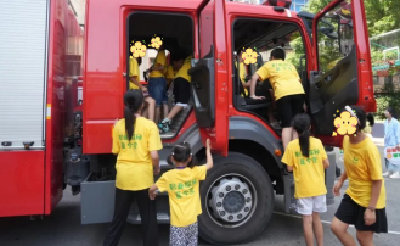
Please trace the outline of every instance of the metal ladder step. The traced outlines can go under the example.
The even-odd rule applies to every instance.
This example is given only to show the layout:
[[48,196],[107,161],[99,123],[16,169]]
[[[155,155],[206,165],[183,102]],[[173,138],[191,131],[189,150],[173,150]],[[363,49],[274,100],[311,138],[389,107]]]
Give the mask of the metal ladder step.
[[[141,223],[141,219],[140,214],[136,213],[132,213],[131,215],[130,213],[126,221],[131,224],[139,224]],[[159,224],[169,224],[170,222],[170,217],[168,213],[157,213],[157,219]]]

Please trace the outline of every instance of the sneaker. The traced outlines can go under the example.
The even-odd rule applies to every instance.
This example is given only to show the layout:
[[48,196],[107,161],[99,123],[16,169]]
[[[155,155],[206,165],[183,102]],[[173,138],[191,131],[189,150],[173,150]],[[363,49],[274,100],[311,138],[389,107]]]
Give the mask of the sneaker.
[[169,131],[170,120],[167,118],[166,118],[161,122],[163,123],[159,124],[159,129],[162,129],[163,133],[168,133]]
[[400,173],[398,172],[396,172],[394,173],[388,177],[391,179],[400,179]]

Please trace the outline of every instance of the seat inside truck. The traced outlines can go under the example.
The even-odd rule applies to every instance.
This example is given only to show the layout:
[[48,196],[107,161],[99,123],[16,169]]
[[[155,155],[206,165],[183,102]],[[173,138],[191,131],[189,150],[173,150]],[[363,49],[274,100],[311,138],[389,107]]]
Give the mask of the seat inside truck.
[[[191,17],[186,14],[154,12],[131,12],[129,19],[129,42],[135,41],[140,41],[147,46],[147,53],[146,57],[142,57],[142,63],[141,68],[151,68],[154,57],[148,57],[148,53],[153,53],[153,56],[157,53],[157,50],[151,46],[151,40],[156,37],[159,37],[162,41],[165,50],[168,50],[170,56],[174,55],[176,52],[183,51],[189,56],[193,54],[193,50],[194,30],[193,32],[194,23]],[[178,133],[192,110],[192,102],[189,101],[188,106],[179,112],[173,119],[170,126],[170,132],[166,133],[160,135],[162,139],[173,139]],[[172,65],[171,56],[168,63]],[[141,75],[145,72],[141,69]]]
[[[243,94],[243,86],[240,74],[243,74],[243,67],[245,72],[245,79],[249,82],[252,77],[257,70],[270,60],[270,54],[273,49],[277,48],[281,48],[285,50],[285,60],[289,61],[296,67],[301,79],[305,67],[302,63],[305,53],[303,39],[298,25],[294,23],[271,21],[267,19],[255,18],[239,18],[234,22],[232,27],[233,33],[232,46],[234,50],[233,62],[234,76],[232,81],[234,90],[234,105],[240,111],[248,112],[253,114],[265,121],[266,123],[271,125],[271,114],[279,123],[279,120],[273,106],[272,98],[268,90],[272,88],[268,79],[258,82],[256,86],[255,95],[260,96],[264,96],[265,100],[254,100]],[[257,59],[254,59],[247,64],[242,60],[242,53],[248,53],[250,48],[253,53],[257,55]],[[280,127],[272,127],[279,136],[281,132]],[[243,66],[235,65],[241,62],[245,63]]]

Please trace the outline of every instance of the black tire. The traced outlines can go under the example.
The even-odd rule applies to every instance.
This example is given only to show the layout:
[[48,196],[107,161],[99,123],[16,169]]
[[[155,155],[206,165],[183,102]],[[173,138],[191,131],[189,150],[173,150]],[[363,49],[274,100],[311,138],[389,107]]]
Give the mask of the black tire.
[[[229,152],[228,157],[214,157],[214,168],[210,170],[205,181],[203,181],[201,187],[202,209],[202,213],[199,217],[198,223],[199,225],[199,234],[202,239],[214,245],[228,245],[244,243],[248,242],[259,236],[265,229],[269,222],[274,208],[274,196],[273,187],[269,176],[259,163],[250,157],[236,152]],[[246,223],[236,228],[229,228],[223,227],[214,222],[209,213],[205,203],[208,190],[215,180],[228,173],[236,173],[242,175],[252,182],[254,188],[257,192],[257,202],[256,207],[252,215]]]

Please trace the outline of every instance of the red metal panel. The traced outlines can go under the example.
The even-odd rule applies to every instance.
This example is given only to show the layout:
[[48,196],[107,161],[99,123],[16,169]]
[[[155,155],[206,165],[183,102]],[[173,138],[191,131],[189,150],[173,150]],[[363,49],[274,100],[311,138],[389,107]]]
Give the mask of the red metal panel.
[[111,126],[114,121],[119,118],[123,118],[123,95],[125,91],[125,81],[123,74],[125,71],[125,18],[133,11],[141,10],[171,12],[184,12],[190,14],[195,19],[194,13],[198,5],[198,1],[172,1],[167,3],[162,0],[151,0],[143,1],[121,0],[117,1],[99,0],[94,1],[88,0],[86,4],[85,38],[84,91],[84,104],[83,149],[84,153],[111,153]]
[[45,183],[44,187],[45,191],[45,214],[50,214],[62,197],[63,173],[63,114],[64,110],[63,103],[63,93],[56,93],[62,91],[65,85],[65,60],[67,39],[68,13],[67,0],[51,0],[50,29],[49,56],[49,64],[47,84],[47,94],[46,103],[51,115],[47,115],[46,124],[46,145],[45,168]]
[[45,151],[0,151],[0,158],[1,169],[0,176],[0,202],[0,217],[33,215],[36,214],[44,214],[44,163]]

